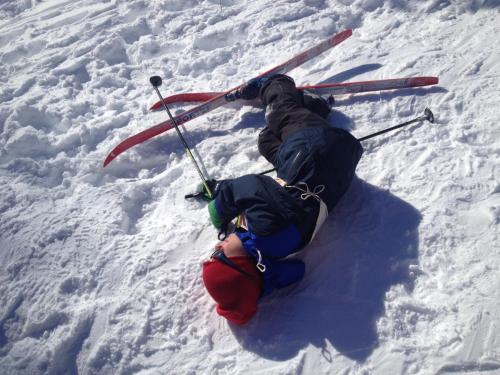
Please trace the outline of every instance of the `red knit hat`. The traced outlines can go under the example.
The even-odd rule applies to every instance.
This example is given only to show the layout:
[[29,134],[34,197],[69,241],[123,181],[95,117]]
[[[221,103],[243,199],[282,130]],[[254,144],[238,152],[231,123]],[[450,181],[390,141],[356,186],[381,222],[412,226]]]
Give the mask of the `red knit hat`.
[[262,283],[260,275],[255,266],[249,258],[245,256],[238,256],[229,258],[236,266],[246,273],[246,275],[216,259],[203,263],[203,280],[206,288],[210,295],[217,303],[216,310],[218,314],[224,317],[231,322],[240,325],[246,324],[253,317],[257,310],[257,301],[261,293]]

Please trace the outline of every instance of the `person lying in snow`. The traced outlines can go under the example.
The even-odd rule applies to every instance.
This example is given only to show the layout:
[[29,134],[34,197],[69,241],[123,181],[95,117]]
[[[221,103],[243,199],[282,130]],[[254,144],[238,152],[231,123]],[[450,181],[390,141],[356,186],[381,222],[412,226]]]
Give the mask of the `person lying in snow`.
[[[259,152],[277,169],[277,178],[253,174],[219,182],[213,192],[214,199],[208,204],[211,222],[220,230],[219,238],[224,240],[217,244],[210,260],[203,263],[203,281],[208,292],[217,304],[216,309],[217,313],[233,323],[241,325],[246,323],[256,314],[258,299],[269,294],[275,288],[282,288],[300,280],[305,272],[305,264],[300,260],[286,257],[305,247],[314,237],[320,226],[351,184],[357,164],[363,151],[359,141],[345,130],[331,127],[326,119],[331,109],[322,97],[306,94],[296,89],[294,81],[286,75],[276,75],[269,78],[256,79],[241,88],[236,94],[239,99],[254,99],[259,95],[266,108],[266,126],[260,133],[258,139]],[[232,234],[227,233],[232,220],[239,217],[243,223]]]

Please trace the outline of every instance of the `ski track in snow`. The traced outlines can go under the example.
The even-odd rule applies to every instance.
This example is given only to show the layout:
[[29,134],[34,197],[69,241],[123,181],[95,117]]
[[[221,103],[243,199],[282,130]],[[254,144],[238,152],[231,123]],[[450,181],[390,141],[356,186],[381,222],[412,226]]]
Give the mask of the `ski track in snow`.
[[[322,0],[235,0],[75,1],[5,0],[0,5],[0,267],[0,373],[5,374],[251,374],[500,374],[500,238],[500,142],[498,98],[500,94],[499,2],[495,0],[440,1]],[[148,82],[149,75],[162,75],[164,95],[192,91],[213,91],[233,87],[345,28],[355,29],[351,39],[290,73],[299,84],[428,75],[440,76],[439,86],[338,97],[330,123],[349,130],[359,137],[419,115],[427,105],[435,112],[436,124],[419,124],[364,143],[365,150],[354,183],[311,246],[299,255],[308,265],[304,281],[262,300],[258,316],[245,328],[234,328],[217,316],[200,280],[200,265],[217,239],[203,204],[183,200],[197,186],[197,176],[173,131],[125,152],[103,170],[104,157],[119,141],[165,118],[163,113],[147,113],[155,96]],[[233,177],[269,168],[256,149],[256,136],[265,119],[261,110],[232,104],[185,125],[188,141],[203,158],[203,166],[213,178]]]

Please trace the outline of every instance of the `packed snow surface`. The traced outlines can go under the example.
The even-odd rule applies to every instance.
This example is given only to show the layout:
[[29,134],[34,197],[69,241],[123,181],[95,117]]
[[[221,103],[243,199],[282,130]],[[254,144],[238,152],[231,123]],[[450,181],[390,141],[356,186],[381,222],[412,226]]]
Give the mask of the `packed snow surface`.
[[[132,0],[126,1],[2,0],[0,10],[0,373],[5,374],[500,374],[500,104],[500,0],[338,0]],[[195,190],[199,178],[173,130],[123,153],[106,168],[101,167],[105,157],[120,141],[165,119],[165,113],[150,113],[147,108],[157,99],[148,79],[152,74],[163,77],[163,95],[194,91],[218,91],[231,88],[348,27],[354,34],[343,43],[290,73],[298,84],[308,84],[419,76],[439,76],[438,86],[337,97],[330,123],[360,137],[421,115],[426,106],[434,110],[436,124],[422,123],[364,142],[365,151],[352,186],[311,245],[300,256],[308,265],[305,279],[262,300],[257,316],[246,327],[233,327],[217,315],[200,279],[200,266],[217,240],[203,203],[184,200],[184,195]],[[219,179],[260,172],[270,167],[257,150],[256,137],[264,122],[263,109],[240,105],[225,106],[184,125],[186,136],[209,176]],[[188,107],[174,107],[176,114]]]

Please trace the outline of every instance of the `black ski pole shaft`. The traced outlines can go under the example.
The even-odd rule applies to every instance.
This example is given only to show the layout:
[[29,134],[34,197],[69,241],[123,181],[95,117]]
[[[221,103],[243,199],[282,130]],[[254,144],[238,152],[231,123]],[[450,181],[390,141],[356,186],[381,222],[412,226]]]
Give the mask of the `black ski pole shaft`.
[[[434,116],[432,112],[429,108],[425,108],[424,115],[418,117],[411,120],[389,128],[380,131],[366,136],[358,139],[359,141],[363,141],[377,136],[397,129],[411,124],[417,122],[426,120],[434,124]],[[276,167],[259,173],[260,175],[264,175],[272,172],[276,170]]]
[[161,77],[157,76],[150,77],[150,81],[162,103],[164,108],[168,114],[169,117],[187,153],[194,165],[210,198],[214,198],[212,192],[208,185],[207,181],[193,155],[190,148],[187,143],[180,130],[177,123],[171,113],[165,101],[158,88],[162,82]]
[[366,136],[358,139],[360,140],[358,141],[363,141],[377,136],[386,133],[414,123],[426,120],[432,123],[434,122],[434,118],[433,114],[429,108],[426,108],[423,115],[406,122],[394,126]]
[[259,175],[264,175],[272,172],[276,170],[276,168],[272,168],[272,169],[267,170],[259,173]]

